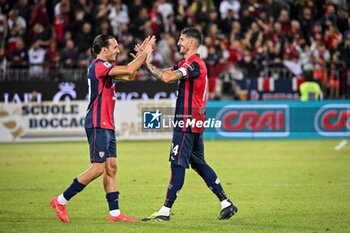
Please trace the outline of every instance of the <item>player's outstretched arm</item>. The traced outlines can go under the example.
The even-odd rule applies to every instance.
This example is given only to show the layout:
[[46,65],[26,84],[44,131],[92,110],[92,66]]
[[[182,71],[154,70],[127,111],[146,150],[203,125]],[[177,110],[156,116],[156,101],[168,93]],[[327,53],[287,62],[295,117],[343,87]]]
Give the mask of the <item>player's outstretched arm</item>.
[[153,50],[152,48],[155,42],[155,36],[153,36],[148,39],[146,38],[147,41],[145,42],[144,49],[142,52],[141,51],[137,57],[131,62],[127,65],[123,66],[116,66],[111,69],[108,74],[109,76],[113,76],[115,79],[120,80],[124,80],[128,81],[133,79],[136,75],[138,70],[142,65],[146,59],[147,57]]
[[154,77],[157,79],[162,81],[166,83],[173,83],[181,79],[183,76],[182,72],[181,72],[178,70],[173,71],[170,69],[161,69],[155,66],[150,63],[150,55],[148,55],[144,65],[145,65],[146,70]]

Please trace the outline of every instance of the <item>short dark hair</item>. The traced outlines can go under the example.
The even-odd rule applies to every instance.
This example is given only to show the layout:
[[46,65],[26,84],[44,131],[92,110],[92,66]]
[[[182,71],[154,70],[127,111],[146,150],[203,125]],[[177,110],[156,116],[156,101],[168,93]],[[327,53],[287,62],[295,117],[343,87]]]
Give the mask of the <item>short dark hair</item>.
[[108,34],[101,34],[97,36],[96,36],[93,41],[93,44],[91,48],[91,54],[94,58],[100,53],[102,48],[104,47],[108,48],[109,46],[109,41],[110,39],[114,39],[114,37]]
[[200,30],[194,27],[189,27],[187,28],[186,28],[181,31],[181,35],[185,35],[186,37],[190,37],[196,39],[198,43],[198,46],[202,44],[203,42],[203,36]]

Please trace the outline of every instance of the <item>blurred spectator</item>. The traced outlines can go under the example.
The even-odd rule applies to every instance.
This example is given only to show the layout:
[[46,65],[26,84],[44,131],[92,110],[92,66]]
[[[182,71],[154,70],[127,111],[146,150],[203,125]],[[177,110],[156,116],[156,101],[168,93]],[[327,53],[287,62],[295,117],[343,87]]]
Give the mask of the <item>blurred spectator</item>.
[[14,5],[13,9],[17,11],[19,16],[23,17],[26,22],[26,25],[29,22],[31,14],[31,8],[29,4],[28,5],[28,0],[20,0]]
[[167,68],[172,66],[175,62],[175,58],[176,42],[174,38],[172,37],[167,33],[161,33],[161,38],[158,43],[157,46],[159,50],[161,57],[161,62],[160,67],[163,68]]
[[213,0],[196,0],[192,3],[191,8],[195,15],[195,19],[197,23],[204,23],[204,24],[209,21],[209,18],[210,12],[215,11],[216,11],[216,8]]
[[94,31],[98,34],[100,34],[102,30],[101,27],[102,23],[104,22],[108,22],[109,25],[109,20],[108,16],[112,7],[112,5],[108,3],[108,0],[100,0],[97,4],[97,6],[93,8],[93,13]]
[[338,55],[340,54],[337,52],[332,55],[332,56],[329,68],[329,78],[328,82],[329,88],[329,94],[328,98],[333,99],[338,99],[340,94],[339,90],[341,78],[342,65],[339,61]]
[[129,7],[128,5],[129,13],[129,18],[132,20],[136,19],[138,17],[139,13],[141,10],[141,9],[145,7],[142,0],[133,0],[132,4],[131,1],[128,1]]
[[195,22],[195,17],[192,8],[188,7],[188,5],[187,0],[179,0],[178,3],[177,13],[176,17],[176,21],[178,28],[183,28],[187,26],[193,26]]
[[279,13],[281,9],[281,7],[279,3],[281,1],[275,0],[266,0],[265,4],[263,6],[263,12],[264,10],[267,14],[268,15],[274,17],[272,18],[277,18]]
[[337,17],[335,13],[335,7],[332,5],[327,5],[326,8],[325,12],[322,18],[322,22],[324,26],[328,25],[330,23],[334,25],[337,25]]
[[346,37],[345,41],[339,46],[340,48],[341,57],[345,64],[345,65],[349,71],[350,69],[350,32],[349,32]]
[[228,37],[229,37],[232,29],[233,23],[235,22],[239,23],[239,28],[240,26],[240,25],[239,21],[236,21],[234,17],[234,13],[231,9],[230,11],[229,9],[227,17],[225,18],[220,22],[221,28],[224,34]]
[[163,25],[162,16],[158,11],[159,2],[158,1],[154,1],[152,4],[152,7],[149,13],[149,17],[151,25],[152,33],[158,37],[160,36],[160,33],[163,29]]
[[22,17],[18,15],[18,11],[16,10],[11,10],[9,13],[9,17],[7,22],[8,26],[8,29],[11,30],[14,28],[12,27],[17,27],[19,34],[25,36],[26,30],[27,25],[25,19]]
[[73,40],[67,40],[65,46],[62,50],[60,54],[64,69],[65,68],[76,68],[78,63],[78,49],[76,48],[74,43]]
[[77,45],[78,49],[78,53],[85,53],[86,50],[90,48],[94,38],[91,29],[92,31],[92,27],[90,23],[87,22],[83,24],[82,28],[82,32],[79,33],[75,35],[74,43]]
[[[83,27],[83,26],[87,21],[86,14],[84,10],[79,8],[74,13],[74,19],[71,26],[71,30],[74,35],[78,35]],[[64,36],[63,34],[61,39],[57,34],[57,39],[60,43],[63,42]]]
[[77,0],[73,1],[73,9],[75,9],[75,11],[83,11],[84,13],[85,14],[89,16],[92,13],[93,3],[94,5],[93,0]]
[[14,50],[8,55],[8,59],[11,67],[18,68],[27,67],[28,65],[28,55],[24,45],[24,41],[21,39],[20,39],[16,41],[16,46]]
[[40,43],[39,41],[35,41],[32,45],[28,52],[28,58],[30,67],[29,70],[29,74],[30,78],[38,78],[42,76],[44,71],[44,65],[46,50],[41,47],[40,48]]
[[267,58],[268,64],[277,63],[281,63],[282,61],[282,56],[281,43],[277,41],[275,42],[271,41],[273,40],[268,40],[267,43]]
[[49,46],[49,47],[45,56],[46,66],[48,70],[48,75],[51,80],[57,80],[61,79],[60,74],[60,70],[59,72],[61,58],[58,50],[57,49],[57,44],[55,43],[51,43]]
[[176,38],[178,36],[178,32],[177,27],[175,23],[175,19],[173,15],[168,15],[166,22],[164,24],[163,31],[170,34],[172,36]]
[[7,65],[6,52],[4,46],[0,46],[0,75],[2,75],[6,73],[7,69]]
[[120,31],[118,37],[118,41],[123,44],[125,45],[129,44],[130,45],[132,44],[134,39],[130,32],[129,27],[128,29],[128,24],[123,24],[121,25],[120,26]]
[[47,11],[46,4],[46,0],[39,0],[35,5],[31,14],[31,15],[29,23],[30,26],[33,26],[38,23],[42,25],[46,28],[50,26],[50,22]]
[[17,26],[14,26],[10,32],[7,38],[7,51],[8,53],[12,53],[16,46],[17,41],[23,39],[22,34],[21,36],[20,31]]
[[322,89],[325,92],[328,79],[326,66],[329,61],[330,61],[331,55],[329,51],[330,50],[327,50],[325,45],[321,42],[317,42],[315,50],[313,52],[314,61],[315,63],[314,74],[313,76],[315,80],[320,80]]
[[148,19],[149,19],[148,11],[146,7],[142,7],[140,11],[138,16],[133,22],[132,28],[130,28],[130,32],[135,38],[136,39],[140,41],[147,35],[150,29],[151,23]]
[[243,8],[241,12],[240,20],[242,32],[245,33],[249,28],[252,22],[255,20],[253,15],[251,15],[248,9],[249,8]]
[[91,61],[91,51],[89,47],[87,50],[86,48],[86,51],[79,53],[79,58],[78,56],[79,63],[79,67],[82,68],[86,68],[90,65]]
[[259,66],[257,66],[257,62],[255,58],[251,52],[247,49],[244,49],[243,52],[242,58],[238,63],[237,65],[245,70],[248,78],[255,78],[259,76],[259,71],[260,73]]
[[60,62],[61,58],[59,52],[57,48],[57,44],[55,43],[51,43],[47,51],[45,59],[47,62],[47,66],[49,70],[58,69],[59,67]]
[[114,2],[113,6],[110,11],[109,15],[108,15],[113,32],[113,35],[116,36],[119,34],[120,30],[120,25],[123,24],[129,24],[130,20],[129,21],[128,10],[127,5],[124,4],[120,1],[122,0],[114,0]]
[[0,46],[3,46],[4,42],[5,44],[5,39],[7,35],[7,17],[6,15],[2,13],[2,9],[0,7]]
[[291,35],[291,27],[290,23],[289,12],[287,10],[283,9],[280,12],[279,16],[277,21],[281,24],[281,30],[284,35]]
[[298,75],[302,74],[304,78],[305,77],[309,75],[313,76],[314,65],[313,62],[312,52],[314,48],[310,48],[310,47],[304,39],[299,39],[297,44],[295,47],[298,53],[299,60],[298,62],[300,66],[299,71],[300,69],[300,74],[296,74]]
[[342,41],[342,35],[335,26],[331,23],[329,23],[325,32],[324,38],[324,42],[326,46],[326,48],[330,50],[333,54],[334,51]]
[[71,8],[70,1],[68,0],[62,0],[56,4],[54,8],[54,24],[56,36],[56,40],[60,43],[62,44],[63,34],[64,36],[64,31],[70,26],[71,22],[71,17],[70,12],[71,14]]
[[71,10],[71,4],[69,0],[60,0],[59,3],[58,1],[54,7],[54,15],[56,16],[60,16],[64,18],[63,22],[64,21],[66,25],[70,25],[69,24],[71,20],[70,16]]
[[105,19],[101,21],[99,26],[96,32],[96,34],[108,34],[112,35],[113,33],[112,28],[111,28],[108,20],[106,19]]
[[234,21],[233,23],[232,21],[230,33],[228,38],[229,38],[230,41],[235,40],[240,40],[244,37],[243,36],[241,29],[241,25],[239,21]]
[[312,35],[311,34],[312,27],[314,23],[312,15],[312,12],[310,8],[304,8],[303,11],[302,15],[299,19],[299,20],[301,27],[302,33],[304,37],[304,38],[308,38]]
[[311,76],[310,74],[305,77],[306,81],[301,84],[300,87],[300,100],[303,101],[309,101],[322,100],[322,92],[320,87],[318,83],[313,80],[312,75]]
[[52,33],[50,28],[44,27],[42,24],[38,23],[37,22],[29,33],[28,37],[28,41],[32,43],[39,41],[41,47],[46,47],[50,44],[52,37]]
[[[336,26],[340,32],[344,32],[343,33],[349,30],[349,23],[350,25],[349,18],[349,13],[343,8],[339,8],[341,9],[338,9],[337,19],[337,23]],[[350,8],[350,4],[348,7]]]
[[158,0],[159,2],[158,9],[158,11],[162,16],[163,21],[164,23],[169,15],[174,15],[174,9],[171,3],[170,4],[167,0]]
[[237,19],[239,19],[239,15],[240,9],[241,6],[239,1],[237,0],[222,0],[220,4],[220,10],[221,18],[224,19],[228,16],[228,15],[229,10],[232,10],[234,14],[234,18]]

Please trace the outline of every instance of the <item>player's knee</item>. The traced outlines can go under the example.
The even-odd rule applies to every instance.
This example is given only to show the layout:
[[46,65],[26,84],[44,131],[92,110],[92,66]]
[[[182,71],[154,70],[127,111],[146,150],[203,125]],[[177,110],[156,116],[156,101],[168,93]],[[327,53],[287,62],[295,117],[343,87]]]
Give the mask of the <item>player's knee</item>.
[[97,168],[95,175],[96,173],[96,177],[98,177],[104,174],[105,170],[104,168],[99,168],[98,170]]
[[111,165],[107,166],[106,171],[107,175],[110,176],[115,176],[117,171],[117,166],[114,162],[114,164],[109,164]]
[[95,164],[97,165],[93,166],[92,173],[93,171],[94,177],[98,177],[102,175],[105,171],[105,166],[104,166],[101,164]]

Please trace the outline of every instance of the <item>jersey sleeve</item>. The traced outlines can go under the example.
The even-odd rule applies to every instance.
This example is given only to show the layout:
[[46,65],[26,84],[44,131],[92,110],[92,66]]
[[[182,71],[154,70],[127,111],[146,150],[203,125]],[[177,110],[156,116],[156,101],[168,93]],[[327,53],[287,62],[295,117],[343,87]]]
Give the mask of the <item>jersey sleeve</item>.
[[113,67],[113,65],[111,63],[107,62],[100,62],[96,64],[96,68],[95,69],[96,73],[96,77],[99,78],[107,76],[109,72]]
[[182,77],[184,78],[182,79],[193,79],[199,77],[201,73],[200,72],[200,67],[198,63],[194,61],[195,62],[188,63],[184,63],[179,67],[177,68],[180,70],[186,70],[186,75]]
[[178,70],[179,67],[179,63],[177,63],[177,64],[173,66],[170,70],[173,71]]

